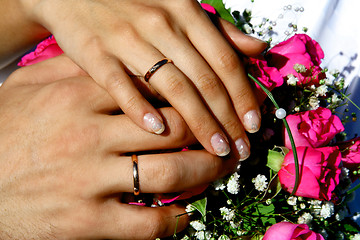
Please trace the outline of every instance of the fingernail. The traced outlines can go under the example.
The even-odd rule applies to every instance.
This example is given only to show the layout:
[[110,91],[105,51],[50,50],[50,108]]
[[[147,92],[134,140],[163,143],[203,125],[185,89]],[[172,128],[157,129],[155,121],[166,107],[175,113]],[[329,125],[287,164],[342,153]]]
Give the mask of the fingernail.
[[247,159],[250,155],[250,150],[248,144],[241,138],[237,140],[236,139],[235,144],[240,156],[240,161]]
[[230,147],[227,140],[224,136],[219,133],[215,133],[211,138],[211,144],[215,152],[218,156],[226,156],[230,151]]
[[260,127],[260,118],[258,113],[256,110],[252,110],[248,112],[244,115],[244,126],[249,133],[253,133],[258,131]]
[[163,133],[165,129],[165,125],[156,117],[151,113],[148,113],[144,115],[144,120],[145,124],[149,131],[151,131],[155,133],[155,134],[159,134]]

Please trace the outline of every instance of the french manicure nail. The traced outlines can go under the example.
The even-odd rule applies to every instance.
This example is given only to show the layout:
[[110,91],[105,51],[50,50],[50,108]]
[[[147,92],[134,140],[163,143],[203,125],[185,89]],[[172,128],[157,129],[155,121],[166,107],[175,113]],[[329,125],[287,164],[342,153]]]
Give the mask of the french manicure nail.
[[145,124],[149,131],[151,131],[155,133],[155,134],[159,134],[163,133],[165,129],[165,125],[156,117],[151,113],[146,113],[148,114],[145,114],[143,119],[144,119]]
[[247,159],[250,155],[250,152],[248,144],[241,138],[237,140],[236,139],[235,144],[240,156],[240,161]]
[[224,136],[219,133],[215,133],[211,138],[211,144],[215,152],[218,156],[225,156],[229,154],[230,152],[230,148],[229,144],[227,140]]
[[248,112],[244,115],[244,126],[249,133],[253,133],[258,131],[260,127],[260,118],[258,113],[256,110],[252,110]]

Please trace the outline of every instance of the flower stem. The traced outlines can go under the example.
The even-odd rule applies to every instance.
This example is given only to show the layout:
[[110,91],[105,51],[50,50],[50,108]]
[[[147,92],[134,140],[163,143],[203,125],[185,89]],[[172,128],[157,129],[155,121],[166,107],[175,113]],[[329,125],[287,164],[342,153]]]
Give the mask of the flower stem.
[[346,95],[341,92],[339,93],[351,103],[360,111],[360,107],[355,103]]
[[347,96],[349,95],[347,95],[342,92],[338,90],[333,87],[330,87],[334,90],[335,90],[343,97],[352,104],[360,111],[360,107]]
[[[293,153],[294,157],[295,167],[296,172],[295,173],[295,182],[293,190],[291,194],[293,195],[296,193],[300,180],[299,167],[299,163],[296,148],[292,133],[291,132],[290,128],[286,119],[287,118],[284,118],[282,119],[287,132],[290,140]],[[280,108],[276,101],[275,100],[272,94],[259,80],[255,78],[250,74],[247,76],[260,86],[262,90],[266,93],[269,99],[271,100],[274,105],[276,109],[279,109]]]
[[346,192],[346,195],[348,195],[360,188],[360,183],[358,184],[353,188]]

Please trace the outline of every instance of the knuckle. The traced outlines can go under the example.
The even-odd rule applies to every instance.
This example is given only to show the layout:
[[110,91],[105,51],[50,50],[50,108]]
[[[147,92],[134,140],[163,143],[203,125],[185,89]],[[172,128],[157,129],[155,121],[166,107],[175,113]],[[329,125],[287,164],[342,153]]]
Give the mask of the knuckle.
[[[80,95],[76,93],[82,92],[81,91],[81,87],[75,82],[67,81],[62,81],[60,82],[55,82],[49,85],[48,86],[43,93],[39,96],[44,102],[45,106],[51,105],[60,106],[66,106],[75,104],[78,100]],[[61,99],[61,101],[58,100]],[[56,102],[56,104],[53,103]]]
[[232,134],[237,133],[238,136],[240,133],[240,123],[235,119],[228,119],[224,121],[223,120],[222,124],[224,128],[229,134],[234,135]]
[[153,28],[157,30],[159,29],[159,27],[163,29],[166,28],[171,28],[170,19],[169,15],[168,14],[165,10],[158,8],[153,7],[152,9],[151,7],[147,13],[147,15],[148,15],[146,19],[147,19],[149,25]]
[[175,75],[173,75],[169,77],[167,81],[168,82],[167,87],[167,93],[172,97],[177,97],[181,96],[185,93],[186,87],[184,82]]
[[109,92],[113,92],[120,91],[124,85],[126,81],[126,80],[119,71],[112,71],[108,73],[104,75],[103,83],[104,81],[104,86]]
[[237,56],[234,52],[228,51],[225,50],[220,53],[218,59],[218,65],[223,71],[232,72],[239,68],[240,66],[240,62]]
[[198,83],[197,83],[199,91],[205,94],[206,96],[211,98],[216,97],[219,92],[220,86],[218,79],[212,74],[208,73],[200,75],[197,79]]
[[[234,95],[233,94],[232,99],[236,107],[240,107],[244,105],[242,104],[245,100],[248,103],[250,102],[248,101],[255,101],[255,99],[250,95],[252,95],[252,91],[251,88],[247,88],[243,87],[239,89],[238,89]],[[246,104],[248,105],[250,104]]]
[[126,103],[124,105],[122,110],[126,113],[129,114],[136,112],[138,109],[139,111],[138,105],[139,99],[137,97],[133,96],[132,96],[128,99],[127,99]]
[[212,124],[207,124],[205,123],[210,123],[210,116],[198,115],[196,116],[195,116],[189,121],[189,125],[193,133],[196,135],[198,139],[206,139],[210,132],[209,129],[214,129],[214,127],[210,125]]
[[135,46],[137,45],[131,43],[138,43],[139,39],[139,35],[137,31],[134,26],[130,23],[122,23],[120,27],[119,25],[119,29],[121,29],[121,33],[120,35],[122,40],[127,42],[125,43],[127,44],[131,44],[131,46]]
[[100,36],[96,35],[89,35],[91,36],[84,37],[84,39],[82,41],[81,48],[87,51],[89,50],[87,49],[95,49],[99,51],[100,50],[104,48],[103,43],[103,42]]

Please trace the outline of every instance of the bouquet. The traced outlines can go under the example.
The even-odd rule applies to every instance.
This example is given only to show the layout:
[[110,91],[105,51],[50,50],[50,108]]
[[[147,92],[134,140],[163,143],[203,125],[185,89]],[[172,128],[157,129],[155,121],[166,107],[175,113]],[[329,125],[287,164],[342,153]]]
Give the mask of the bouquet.
[[[350,187],[360,174],[360,138],[346,139],[345,126],[347,121],[356,121],[356,113],[350,113],[346,111],[347,104],[354,104],[349,98],[344,87],[344,80],[337,71],[321,68],[321,62],[325,55],[319,44],[304,33],[297,34],[297,26],[291,25],[294,34],[288,34],[285,41],[275,44],[269,39],[270,48],[262,55],[255,58],[244,58],[249,77],[253,80],[259,102],[262,102],[262,126],[259,132],[249,136],[252,147],[250,158],[242,163],[241,168],[229,176],[213,183],[204,193],[188,201],[187,212],[193,216],[186,233],[173,237],[179,239],[265,239],[279,239],[283,240],[298,239],[318,240],[323,239],[360,239],[360,228],[355,221],[359,216],[355,214],[351,215],[347,203],[352,199],[354,192],[360,186]],[[209,3],[216,8],[217,14],[231,22],[247,33],[270,34],[272,28],[251,25],[251,12],[246,10],[242,13],[229,11],[220,0],[209,0],[202,3]],[[214,12],[210,5],[204,4],[204,8]]]

